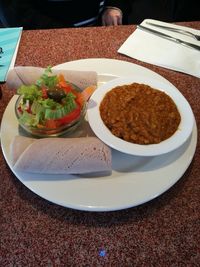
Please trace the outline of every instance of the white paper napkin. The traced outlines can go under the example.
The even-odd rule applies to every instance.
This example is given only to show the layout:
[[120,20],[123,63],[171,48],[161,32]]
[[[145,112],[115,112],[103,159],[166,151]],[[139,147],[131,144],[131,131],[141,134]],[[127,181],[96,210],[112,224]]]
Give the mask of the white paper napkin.
[[[200,51],[190,48],[184,46],[176,43],[157,36],[154,34],[138,29],[136,29],[121,46],[118,51],[120,53],[144,62],[152,64],[177,71],[189,74],[200,78]],[[200,46],[200,41],[198,41],[189,36],[186,36],[182,34],[173,32],[148,25],[146,22],[152,22],[161,25],[168,26],[172,26],[176,28],[184,29],[197,34],[200,34],[200,31],[186,27],[176,25],[155,20],[146,19],[140,24],[142,25],[164,33],[169,35],[183,40]]]

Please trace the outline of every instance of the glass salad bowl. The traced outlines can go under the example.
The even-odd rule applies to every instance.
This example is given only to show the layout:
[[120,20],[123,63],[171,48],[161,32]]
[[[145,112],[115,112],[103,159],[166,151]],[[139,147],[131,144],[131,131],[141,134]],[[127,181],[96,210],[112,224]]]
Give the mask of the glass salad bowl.
[[47,137],[60,136],[65,134],[72,133],[80,124],[84,119],[86,113],[86,109],[87,107],[86,103],[83,104],[79,112],[79,115],[75,116],[73,116],[77,114],[71,112],[67,117],[67,115],[60,118],[61,123],[53,123],[57,121],[59,122],[59,119],[49,119],[47,124],[41,125],[43,124],[38,124],[34,126],[29,124],[30,123],[26,123],[26,117],[24,121],[23,116],[23,114],[20,109],[22,101],[23,101],[23,96],[19,96],[15,104],[15,113],[18,120],[19,124],[25,132],[34,136],[39,137]]
[[86,111],[86,105],[87,101],[79,88],[73,84],[65,80],[63,75],[52,75],[51,69],[47,68],[42,76],[37,80],[35,84],[26,85],[22,85],[18,88],[17,92],[19,95],[15,105],[15,112],[20,126],[29,134],[40,137],[44,137],[59,136],[74,131],[76,128],[84,118]]

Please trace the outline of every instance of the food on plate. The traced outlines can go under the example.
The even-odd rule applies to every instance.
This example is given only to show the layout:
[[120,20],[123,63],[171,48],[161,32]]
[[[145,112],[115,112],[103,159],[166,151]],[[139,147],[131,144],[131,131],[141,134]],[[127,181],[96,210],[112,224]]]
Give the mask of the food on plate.
[[102,141],[95,137],[67,138],[45,138],[37,139],[21,136],[16,136],[12,141],[10,148],[10,152],[12,164],[15,171],[19,171],[31,173],[48,174],[81,174],[86,173],[107,172],[111,172],[111,151],[109,147],[105,145]]
[[171,137],[178,129],[181,119],[181,117],[176,105],[170,96],[169,96],[164,92],[144,84],[132,83],[133,84],[118,86],[107,92],[100,104],[99,111],[100,111],[100,115],[104,123],[112,133],[114,135],[126,141],[137,144],[157,144]]
[[33,134],[40,135],[50,135],[58,133],[66,132],[65,130],[76,124],[84,117],[86,109],[86,102],[94,90],[94,85],[88,86],[82,91],[74,84],[66,80],[62,73],[57,75],[52,74],[52,70],[49,66],[35,83],[26,85],[22,84],[17,90],[17,92],[20,96],[16,104],[16,115],[21,126],[26,130]]

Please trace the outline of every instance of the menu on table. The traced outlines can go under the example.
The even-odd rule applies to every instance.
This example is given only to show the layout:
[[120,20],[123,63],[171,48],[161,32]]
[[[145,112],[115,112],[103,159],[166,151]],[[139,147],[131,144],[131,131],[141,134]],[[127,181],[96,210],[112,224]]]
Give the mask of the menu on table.
[[18,27],[16,28],[0,28],[0,82],[2,82],[6,81],[6,79],[9,69],[10,69],[14,66],[17,53],[20,40],[23,27]]

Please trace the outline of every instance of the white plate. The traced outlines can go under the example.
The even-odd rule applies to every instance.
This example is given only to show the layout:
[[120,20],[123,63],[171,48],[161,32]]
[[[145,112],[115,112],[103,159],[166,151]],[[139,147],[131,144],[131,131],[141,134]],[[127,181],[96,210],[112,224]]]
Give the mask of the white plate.
[[[103,85],[98,87],[91,97],[89,102],[88,109],[88,120],[91,127],[95,134],[105,143],[113,148],[125,153],[138,156],[155,156],[167,153],[178,148],[180,146],[188,139],[191,134],[193,128],[194,120],[194,116],[191,108],[189,104],[183,95],[179,92],[177,88],[164,82],[160,82],[160,79],[154,78],[156,79],[148,78],[144,75],[140,76],[135,74],[129,77],[125,77],[112,80]],[[110,130],[105,125],[101,118],[99,107],[101,102],[104,98],[105,94],[117,86],[135,83],[146,84],[154,88],[164,92],[171,97],[176,104],[177,107],[181,116],[181,121],[178,129],[173,136],[163,141],[158,144],[146,145],[142,145],[131,143],[119,138],[112,134]]]
[[[17,178],[28,188],[40,196],[49,201],[63,206],[80,210],[95,211],[107,211],[118,210],[136,206],[146,202],[158,196],[167,190],[180,179],[188,167],[194,155],[197,141],[197,130],[195,125],[191,137],[178,149],[165,155],[154,157],[138,157],[125,154],[113,150],[113,170],[111,176],[101,177],[84,177],[68,175],[39,175],[14,172]],[[154,79],[159,79],[164,82],[170,84],[168,81],[159,75],[147,69],[137,65],[121,61],[109,59],[85,59],[66,63],[56,67],[60,69],[95,70],[99,73],[99,80],[101,84],[115,77],[137,74]],[[4,156],[10,168],[13,171],[11,164],[9,152],[9,147],[12,139],[15,135],[22,134],[19,130],[14,111],[14,106],[17,96],[13,96],[3,115],[1,127],[1,145]]]

